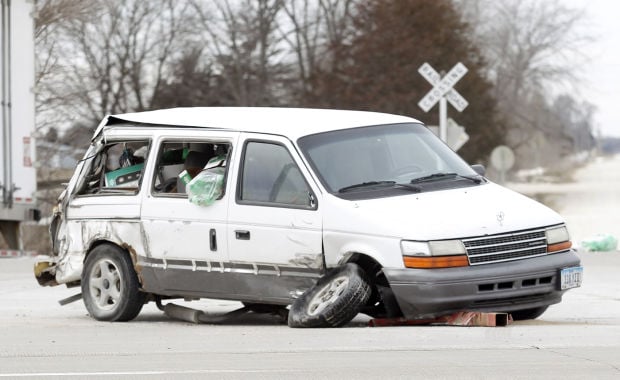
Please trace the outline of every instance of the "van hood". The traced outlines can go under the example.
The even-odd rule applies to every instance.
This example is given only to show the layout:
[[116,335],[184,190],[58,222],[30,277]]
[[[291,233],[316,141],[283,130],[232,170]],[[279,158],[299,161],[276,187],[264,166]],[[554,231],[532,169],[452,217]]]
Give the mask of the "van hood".
[[492,183],[487,183],[479,186],[412,194],[369,200],[349,201],[330,196],[328,202],[339,203],[324,208],[325,215],[324,226],[325,230],[372,235],[378,235],[404,239],[425,241],[430,240],[463,238],[496,234],[560,224],[564,222],[559,214],[547,207],[527,197]]

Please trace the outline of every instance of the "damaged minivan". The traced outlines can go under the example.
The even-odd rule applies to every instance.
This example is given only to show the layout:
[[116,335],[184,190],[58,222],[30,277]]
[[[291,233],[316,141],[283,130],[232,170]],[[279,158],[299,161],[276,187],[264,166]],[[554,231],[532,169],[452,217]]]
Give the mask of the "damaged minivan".
[[178,108],[107,116],[96,129],[91,144],[55,207],[51,228],[52,254],[38,261],[34,271],[40,285],[78,287],[91,317],[104,321],[129,321],[137,316],[146,302],[168,303],[173,299],[213,298],[240,301],[253,311],[285,311],[291,327],[335,327],[344,325],[361,312],[373,317],[432,318],[460,311],[508,312],[516,319],[536,319],[551,305],[560,302],[565,291],[580,286],[583,269],[574,251],[563,219],[549,208],[487,180],[482,165],[469,166],[420,122],[404,116],[355,111],[263,108]]

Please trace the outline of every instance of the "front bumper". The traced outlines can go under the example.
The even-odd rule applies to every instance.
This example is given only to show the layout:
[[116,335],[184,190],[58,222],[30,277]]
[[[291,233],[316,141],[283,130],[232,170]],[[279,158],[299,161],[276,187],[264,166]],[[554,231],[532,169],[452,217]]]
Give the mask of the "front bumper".
[[400,307],[405,317],[409,319],[431,318],[465,310],[471,311],[504,312],[534,308],[559,303],[565,290],[560,290],[559,271],[564,268],[578,266],[581,262],[573,250],[541,257],[494,264],[444,269],[394,269],[384,268],[384,272]]

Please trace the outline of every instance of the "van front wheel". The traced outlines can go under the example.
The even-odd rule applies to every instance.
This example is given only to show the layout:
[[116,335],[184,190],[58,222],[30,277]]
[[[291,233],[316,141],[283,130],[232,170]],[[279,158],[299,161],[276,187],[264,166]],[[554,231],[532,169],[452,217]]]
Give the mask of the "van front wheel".
[[138,315],[144,304],[147,295],[139,290],[139,283],[130,258],[126,253],[116,246],[104,244],[94,248],[87,257],[81,280],[81,285],[84,303],[90,315],[94,318],[101,321],[128,321],[133,319]]
[[340,327],[353,319],[367,302],[370,296],[371,289],[362,270],[358,265],[350,263],[327,274],[293,303],[289,312],[288,325],[292,327]]

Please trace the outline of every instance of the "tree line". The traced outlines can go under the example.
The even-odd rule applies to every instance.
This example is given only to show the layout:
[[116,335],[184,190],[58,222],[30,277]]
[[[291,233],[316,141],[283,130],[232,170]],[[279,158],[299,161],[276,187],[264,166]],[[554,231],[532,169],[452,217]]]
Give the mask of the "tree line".
[[48,142],[84,147],[103,115],[180,106],[291,106],[372,110],[416,117],[429,125],[438,124],[436,108],[426,115],[416,104],[431,87],[416,71],[425,62],[446,73],[456,62],[463,62],[470,71],[455,87],[470,103],[463,113],[449,109],[450,116],[466,128],[471,140],[458,152],[469,162],[486,163],[492,148],[503,143],[516,149],[521,167],[552,164],[580,151],[593,149],[593,106],[580,100],[577,95],[579,48],[590,38],[582,31],[583,14],[555,0],[202,0],[40,0],[36,2],[37,128]]

